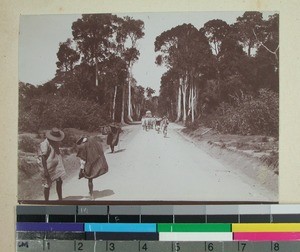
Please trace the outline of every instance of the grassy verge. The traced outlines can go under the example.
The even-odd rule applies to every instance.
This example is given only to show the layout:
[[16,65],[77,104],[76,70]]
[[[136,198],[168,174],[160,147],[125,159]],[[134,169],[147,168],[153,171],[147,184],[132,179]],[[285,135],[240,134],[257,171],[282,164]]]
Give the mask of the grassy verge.
[[279,174],[278,165],[278,139],[271,137],[255,135],[253,136],[247,136],[227,134],[221,134],[212,129],[201,126],[196,129],[192,129],[186,128],[181,131],[193,139],[200,142],[205,142],[210,145],[215,146],[235,152],[240,153],[246,156],[260,161],[271,170],[276,174]]

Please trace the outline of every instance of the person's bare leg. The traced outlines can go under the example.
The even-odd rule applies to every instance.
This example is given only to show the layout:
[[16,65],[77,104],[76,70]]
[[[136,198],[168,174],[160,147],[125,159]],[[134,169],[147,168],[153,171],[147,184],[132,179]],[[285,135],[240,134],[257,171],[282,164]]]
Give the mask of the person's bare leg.
[[88,181],[89,193],[92,198],[93,196],[93,179],[89,179]]
[[48,188],[44,187],[44,195],[45,201],[48,201],[49,200],[50,188]]
[[59,201],[60,200],[62,200],[62,183],[63,183],[60,177],[56,182],[56,189]]

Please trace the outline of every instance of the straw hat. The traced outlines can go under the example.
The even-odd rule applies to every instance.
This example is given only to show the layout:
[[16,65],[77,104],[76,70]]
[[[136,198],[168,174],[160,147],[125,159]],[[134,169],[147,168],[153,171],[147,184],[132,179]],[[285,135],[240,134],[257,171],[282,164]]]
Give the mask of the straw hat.
[[57,128],[51,128],[53,129],[46,132],[46,137],[50,140],[58,142],[63,140],[65,136],[64,132],[60,130]]

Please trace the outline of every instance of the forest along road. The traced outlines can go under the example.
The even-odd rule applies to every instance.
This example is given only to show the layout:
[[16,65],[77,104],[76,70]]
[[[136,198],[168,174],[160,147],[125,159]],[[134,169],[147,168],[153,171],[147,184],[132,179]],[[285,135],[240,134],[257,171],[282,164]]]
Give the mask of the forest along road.
[[[167,138],[164,138],[162,133],[158,134],[155,130],[143,131],[141,125],[128,125],[123,128],[131,131],[124,137],[120,134],[120,147],[115,149],[118,151],[112,155],[108,149],[105,154],[109,167],[108,173],[98,178],[94,179],[94,194],[95,200],[134,200],[199,201],[277,201],[276,193],[268,190],[236,169],[231,169],[226,167],[190,142],[186,140],[177,132],[182,126],[175,124],[170,124]],[[76,177],[67,180],[63,185],[63,196],[65,200],[88,200],[88,181],[85,179],[78,180],[77,175]],[[56,199],[55,188],[53,185],[51,198]]]

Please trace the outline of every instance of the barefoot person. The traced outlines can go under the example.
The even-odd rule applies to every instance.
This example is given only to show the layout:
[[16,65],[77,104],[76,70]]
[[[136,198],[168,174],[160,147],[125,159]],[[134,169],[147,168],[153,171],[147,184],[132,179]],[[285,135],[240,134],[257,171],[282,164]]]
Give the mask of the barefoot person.
[[115,152],[114,151],[114,147],[118,145],[119,141],[119,135],[121,131],[121,129],[118,125],[114,124],[110,124],[110,133],[108,134],[107,141],[107,145],[109,145],[111,149],[111,153]]
[[164,135],[165,138],[167,135],[167,131],[169,123],[169,121],[167,117],[168,116],[164,116],[162,120],[161,121],[161,128]]
[[54,181],[56,181],[56,189],[59,201],[62,200],[62,179],[66,174],[59,147],[61,142],[64,138],[65,135],[64,132],[54,127],[52,130],[46,132],[46,139],[40,144],[39,149],[39,159],[42,169],[41,168],[42,175],[42,179],[44,190],[44,196],[46,201],[50,200],[49,199],[49,195],[51,186]]
[[106,161],[101,143],[92,137],[82,137],[76,142],[78,149],[77,156],[80,160],[80,165],[79,180],[83,177],[88,179],[89,194],[93,199],[93,179],[98,177],[108,172],[108,165]]

